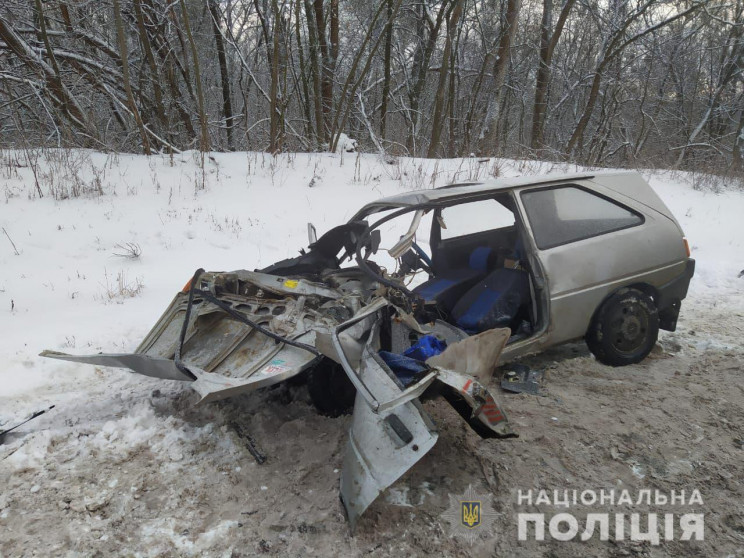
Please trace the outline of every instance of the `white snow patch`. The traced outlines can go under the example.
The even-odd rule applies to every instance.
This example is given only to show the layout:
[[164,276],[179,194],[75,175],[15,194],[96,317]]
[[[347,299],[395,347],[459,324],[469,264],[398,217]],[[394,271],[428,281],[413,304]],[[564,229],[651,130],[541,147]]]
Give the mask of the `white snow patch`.
[[221,521],[206,531],[193,535],[185,528],[178,532],[175,519],[170,518],[160,518],[142,526],[141,533],[143,539],[151,544],[151,551],[143,556],[161,556],[161,549],[165,543],[172,543],[164,548],[174,547],[185,556],[200,556],[211,547],[227,538],[231,529],[235,529],[239,524],[235,521]]
[[[124,470],[128,458],[139,452],[151,452],[159,474],[241,477],[256,470],[255,464],[240,461],[232,436],[208,423],[194,423],[158,411],[155,389],[169,396],[172,411],[174,398],[188,387],[121,371],[38,358],[43,348],[75,353],[132,352],[197,267],[214,270],[255,269],[294,255],[307,244],[307,221],[312,221],[320,234],[349,219],[363,204],[404,191],[441,186],[449,182],[486,180],[498,171],[503,177],[578,170],[541,163],[470,159],[434,160],[399,158],[389,163],[376,155],[360,154],[352,161],[337,154],[284,154],[242,153],[216,154],[202,172],[193,153],[168,156],[112,155],[76,150],[81,181],[99,179],[105,195],[55,200],[50,196],[34,200],[34,180],[30,168],[17,168],[3,182],[5,197],[0,210],[0,223],[20,251],[17,256],[4,235],[0,237],[0,342],[0,425],[13,425],[36,411],[54,404],[56,408],[8,435],[0,450],[0,466],[9,476],[30,471],[31,482],[23,486],[24,496],[46,497],[53,468],[85,469],[102,462],[111,468],[95,488],[71,485],[67,503],[84,515],[103,507],[113,492],[142,503],[147,499],[146,486]],[[694,190],[689,175],[650,171],[643,173],[680,222],[698,265],[683,307],[679,331],[684,334],[686,311],[719,308],[728,315],[744,315],[744,278],[737,277],[744,266],[744,192],[730,190],[716,193]],[[164,516],[141,525],[141,536],[148,541],[148,555],[202,555],[237,526],[234,521],[215,519],[197,534],[192,524],[179,524]],[[738,342],[739,332],[713,334],[699,330],[693,340],[698,350],[725,349]],[[416,490],[395,488],[385,496],[399,505],[413,507],[426,492],[423,486]],[[117,257],[117,245],[136,243],[142,250],[137,258]],[[20,513],[0,496],[0,519]],[[42,158],[43,172],[53,171],[59,163]],[[263,477],[251,485],[267,491]],[[682,346],[693,344],[688,334]],[[168,506],[180,505],[175,496]]]
[[340,154],[347,153],[352,153],[358,151],[358,144],[357,140],[350,138],[346,133],[340,133],[337,143],[336,149],[336,153]]

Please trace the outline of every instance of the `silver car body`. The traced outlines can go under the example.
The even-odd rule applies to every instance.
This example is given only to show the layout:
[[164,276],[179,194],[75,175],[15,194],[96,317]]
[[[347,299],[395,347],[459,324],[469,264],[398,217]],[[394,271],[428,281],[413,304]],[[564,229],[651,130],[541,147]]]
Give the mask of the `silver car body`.
[[[682,284],[674,294],[676,299],[684,298],[689,280],[694,270],[694,261],[689,258],[683,231],[672,213],[639,173],[632,171],[603,172],[500,179],[474,184],[454,185],[439,189],[412,192],[381,199],[362,208],[352,220],[382,209],[409,207],[435,203],[442,204],[483,199],[495,193],[508,193],[516,201],[522,226],[521,231],[529,245],[528,255],[533,271],[535,301],[548,319],[543,319],[539,333],[525,340],[509,344],[502,353],[500,362],[506,362],[516,357],[541,351],[552,346],[584,337],[593,315],[607,297],[623,287],[636,286],[655,295],[678,278]],[[564,186],[577,186],[619,203],[643,216],[643,222],[639,225],[542,250],[538,247],[522,197],[522,193]],[[673,329],[677,316],[668,327]]]
[[[510,179],[411,192],[379,200],[362,208],[348,223],[328,232],[297,258],[285,260],[261,271],[199,272],[177,296],[133,354],[69,355],[48,350],[42,356],[84,363],[127,368],[143,375],[191,383],[204,403],[276,384],[328,361],[339,363],[357,391],[340,489],[352,530],[367,507],[426,453],[437,440],[436,428],[419,401],[423,393],[442,393],[482,437],[514,436],[491,379],[498,362],[584,336],[598,306],[621,287],[636,286],[654,295],[667,315],[666,325],[673,329],[692,271],[678,223],[653,191],[637,173],[599,173]],[[526,337],[513,336],[510,327],[492,327],[480,332],[468,332],[445,320],[420,318],[419,305],[404,296],[403,278],[369,270],[368,259],[379,247],[365,219],[387,209],[414,216],[408,232],[388,251],[399,259],[413,243],[413,236],[424,212],[498,196],[509,196],[528,263],[533,327]],[[638,216],[633,226],[542,249],[524,194],[560,187],[576,188],[615,203]],[[383,355],[401,355],[415,340],[432,336],[446,344],[446,350],[419,362],[419,371],[406,380]],[[341,249],[351,258],[355,249],[358,267],[342,268],[336,256]]]

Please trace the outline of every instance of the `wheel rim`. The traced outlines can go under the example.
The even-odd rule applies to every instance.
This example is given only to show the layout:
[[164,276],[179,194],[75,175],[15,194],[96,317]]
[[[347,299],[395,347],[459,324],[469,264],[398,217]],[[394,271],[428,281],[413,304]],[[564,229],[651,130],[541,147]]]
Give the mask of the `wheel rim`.
[[645,344],[649,327],[649,321],[648,316],[644,309],[636,303],[629,302],[621,305],[614,314],[610,322],[610,329],[609,333],[612,345],[619,352],[625,354],[634,353]]

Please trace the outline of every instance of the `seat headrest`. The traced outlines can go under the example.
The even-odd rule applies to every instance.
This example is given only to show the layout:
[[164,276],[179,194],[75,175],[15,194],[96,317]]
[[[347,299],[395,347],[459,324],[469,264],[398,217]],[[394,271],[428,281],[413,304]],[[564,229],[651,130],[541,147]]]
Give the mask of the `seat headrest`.
[[474,270],[487,272],[488,259],[492,251],[490,247],[482,247],[476,247],[471,253],[469,259],[469,267]]

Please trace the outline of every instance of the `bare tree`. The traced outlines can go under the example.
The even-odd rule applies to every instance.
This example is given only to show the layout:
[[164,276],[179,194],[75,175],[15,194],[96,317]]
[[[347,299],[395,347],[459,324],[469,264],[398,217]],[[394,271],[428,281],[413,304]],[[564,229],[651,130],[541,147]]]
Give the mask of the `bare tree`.
[[201,128],[200,143],[200,150],[203,152],[210,150],[210,145],[204,96],[202,85],[198,51],[196,45],[192,32],[187,8],[184,0],[180,0],[180,4],[184,27],[189,43],[191,49],[194,72],[194,78],[198,101],[200,128]]
[[517,23],[520,7],[520,0],[507,0],[505,21],[501,31],[499,43],[494,64],[492,85],[488,98],[487,106],[479,139],[479,151],[483,153],[489,151],[495,154],[497,133],[497,125],[501,100],[501,91],[503,87],[510,58],[510,50],[517,28]]
[[223,99],[223,112],[228,149],[232,152],[235,148],[233,134],[234,122],[227,61],[221,27],[221,17],[218,5],[216,0],[209,0],[208,4],[212,22],[217,53],[220,71],[221,86]]
[[532,120],[531,147],[537,149],[543,146],[544,125],[547,108],[547,89],[550,81],[552,58],[566,22],[576,0],[564,0],[559,17],[554,29],[552,27],[553,0],[543,0],[543,11],[540,40],[540,55],[535,83],[534,104]]
[[442,60],[439,71],[439,80],[435,95],[434,112],[432,122],[432,132],[427,157],[431,158],[436,157],[439,147],[443,125],[443,118],[445,98],[445,90],[448,84],[449,68],[452,46],[454,36],[457,25],[462,12],[464,0],[455,0],[452,10],[447,18],[447,31],[444,48],[442,56]]
[[[112,0],[113,6],[114,19],[116,27],[122,66],[123,85],[127,96],[128,104],[136,125],[140,132],[142,143],[142,147],[145,154],[150,155],[150,146],[148,136],[132,92],[129,74],[129,66],[126,39],[122,21],[119,0]],[[37,4],[41,5],[40,0],[36,0]]]
[[323,0],[4,0],[0,5],[0,146],[27,145],[85,146],[130,151],[157,149],[234,149],[303,150],[334,149],[342,132],[354,136],[362,149],[418,156],[455,156],[476,152],[489,155],[554,158],[607,166],[650,165],[744,173],[744,19],[744,0],[712,3],[701,0],[610,0],[601,3],[570,0],[388,0],[377,2]]

